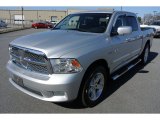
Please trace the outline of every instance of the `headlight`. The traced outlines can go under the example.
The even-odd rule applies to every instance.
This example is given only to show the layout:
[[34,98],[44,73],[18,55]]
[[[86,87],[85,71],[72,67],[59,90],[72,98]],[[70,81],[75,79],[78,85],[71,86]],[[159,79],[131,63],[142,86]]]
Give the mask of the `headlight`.
[[9,44],[9,48],[7,49],[9,49],[9,53],[11,53],[12,49],[12,48]]
[[52,69],[53,67],[53,72],[58,74],[59,72],[59,74],[64,73],[76,73],[82,71],[82,67],[78,61],[79,60],[73,59],[51,59]]
[[12,48],[9,44],[9,52],[10,60],[12,60],[12,55],[11,57],[12,49]]

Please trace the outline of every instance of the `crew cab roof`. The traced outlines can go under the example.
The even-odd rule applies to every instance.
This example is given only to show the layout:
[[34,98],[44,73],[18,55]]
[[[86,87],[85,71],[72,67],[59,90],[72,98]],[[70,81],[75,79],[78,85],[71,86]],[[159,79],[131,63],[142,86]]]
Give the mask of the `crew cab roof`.
[[126,14],[124,13],[134,14],[135,16],[135,13],[125,11],[121,11],[107,10],[93,10],[95,11],[91,10],[93,11],[83,11],[72,13],[70,14],[75,14],[88,13],[111,13],[109,14],[118,13],[123,13]]

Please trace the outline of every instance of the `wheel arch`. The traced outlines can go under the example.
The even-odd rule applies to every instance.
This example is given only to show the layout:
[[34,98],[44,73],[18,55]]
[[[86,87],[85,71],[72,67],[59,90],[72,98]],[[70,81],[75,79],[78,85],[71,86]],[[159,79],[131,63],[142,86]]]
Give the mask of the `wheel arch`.
[[79,89],[78,94],[78,98],[85,82],[85,77],[86,79],[87,74],[89,74],[90,70],[97,66],[101,65],[105,67],[106,69],[107,74],[109,75],[110,74],[110,70],[108,64],[108,62],[104,59],[100,59],[96,60],[89,65],[86,70],[83,76]]
[[145,47],[148,43],[149,45],[149,49],[151,47],[151,43],[149,39],[148,39],[145,44]]
[[83,77],[84,79],[85,74],[87,74],[89,70],[93,68],[94,67],[101,65],[105,67],[108,72],[109,72],[109,68],[108,63],[105,59],[99,59],[97,60],[96,60],[90,64],[86,70],[86,71]]
[[145,43],[144,41],[141,49],[140,55],[144,53],[143,52],[147,44],[149,44],[149,49],[151,46],[151,40],[149,39],[147,40],[145,40]]

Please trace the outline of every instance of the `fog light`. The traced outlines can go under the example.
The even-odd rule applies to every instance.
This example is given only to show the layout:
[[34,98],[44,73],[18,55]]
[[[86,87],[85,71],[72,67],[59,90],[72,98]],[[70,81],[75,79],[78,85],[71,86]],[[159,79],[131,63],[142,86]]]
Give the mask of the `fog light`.
[[41,92],[44,97],[49,97],[47,98],[52,97],[54,96],[54,92],[50,91],[43,91]]

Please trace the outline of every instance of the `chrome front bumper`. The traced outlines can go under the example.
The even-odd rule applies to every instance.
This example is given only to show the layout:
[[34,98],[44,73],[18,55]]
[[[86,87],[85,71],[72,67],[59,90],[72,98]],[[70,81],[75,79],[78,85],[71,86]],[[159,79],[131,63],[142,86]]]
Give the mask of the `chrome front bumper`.
[[[23,69],[18,67],[10,61],[9,61],[7,65],[7,68],[9,72],[10,77],[9,80],[12,84],[14,86],[18,89],[27,94],[36,98],[46,101],[59,102],[70,101],[76,99],[77,97],[81,82],[82,79],[84,74],[84,71],[79,72],[81,73],[67,74],[61,74],[45,75],[29,71]],[[17,78],[22,80],[21,84],[19,84],[14,80],[16,75],[16,79]]]

